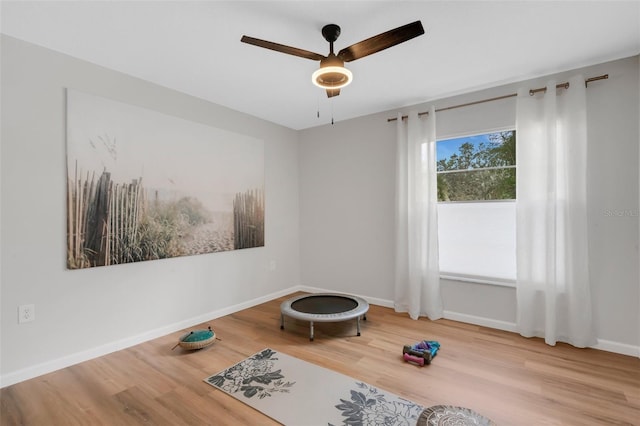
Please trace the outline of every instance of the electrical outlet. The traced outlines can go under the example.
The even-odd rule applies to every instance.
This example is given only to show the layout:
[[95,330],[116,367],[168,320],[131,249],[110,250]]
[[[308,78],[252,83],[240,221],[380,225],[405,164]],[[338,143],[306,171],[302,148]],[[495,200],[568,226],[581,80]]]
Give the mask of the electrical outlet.
[[18,308],[18,322],[23,323],[30,322],[35,320],[35,304],[29,304],[27,305],[20,305]]
[[269,271],[275,271],[277,267],[276,261],[275,260],[271,260],[270,262],[269,260]]

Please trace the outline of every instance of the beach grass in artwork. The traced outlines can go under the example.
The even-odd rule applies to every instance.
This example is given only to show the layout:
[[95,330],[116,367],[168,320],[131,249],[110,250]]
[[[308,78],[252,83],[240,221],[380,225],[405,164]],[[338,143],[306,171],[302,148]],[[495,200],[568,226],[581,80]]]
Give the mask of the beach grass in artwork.
[[67,263],[69,269],[74,269],[201,254],[264,246],[264,166],[262,141],[126,104],[70,90],[68,95],[67,156]]

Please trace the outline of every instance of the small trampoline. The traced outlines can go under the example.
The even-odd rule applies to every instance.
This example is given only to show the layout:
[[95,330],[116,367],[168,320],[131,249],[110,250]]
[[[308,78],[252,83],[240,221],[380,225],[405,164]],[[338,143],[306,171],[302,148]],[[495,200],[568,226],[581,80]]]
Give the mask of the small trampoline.
[[281,304],[281,324],[280,328],[284,329],[284,316],[310,322],[310,341],[314,341],[314,322],[338,322],[356,319],[357,335],[360,336],[360,318],[366,319],[366,313],[369,308],[368,302],[360,297],[342,294],[324,293],[319,293],[315,294],[305,295],[295,297],[287,300]]

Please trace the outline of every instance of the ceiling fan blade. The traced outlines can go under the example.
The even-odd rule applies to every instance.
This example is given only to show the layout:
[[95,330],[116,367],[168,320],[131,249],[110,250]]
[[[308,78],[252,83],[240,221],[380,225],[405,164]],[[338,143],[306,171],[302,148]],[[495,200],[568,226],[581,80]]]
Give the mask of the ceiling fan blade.
[[340,94],[340,89],[326,89],[327,97],[329,98],[337,96]]
[[308,59],[315,60],[319,61],[325,58],[325,56],[309,51],[276,43],[263,40],[243,35],[240,42],[242,42],[253,45],[296,56]]
[[415,22],[393,29],[354,44],[341,50],[337,56],[346,62],[348,62],[365,57],[372,54],[404,42],[421,35],[425,32],[420,20]]

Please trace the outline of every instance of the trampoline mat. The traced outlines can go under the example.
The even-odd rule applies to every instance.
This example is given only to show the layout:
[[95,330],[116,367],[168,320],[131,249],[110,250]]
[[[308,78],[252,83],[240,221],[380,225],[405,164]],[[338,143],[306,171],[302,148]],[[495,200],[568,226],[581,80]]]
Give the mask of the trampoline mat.
[[350,311],[354,309],[358,306],[358,302],[352,298],[340,296],[328,295],[310,295],[312,296],[305,297],[291,303],[291,308],[296,311],[304,313],[317,314],[333,314]]

